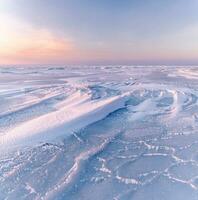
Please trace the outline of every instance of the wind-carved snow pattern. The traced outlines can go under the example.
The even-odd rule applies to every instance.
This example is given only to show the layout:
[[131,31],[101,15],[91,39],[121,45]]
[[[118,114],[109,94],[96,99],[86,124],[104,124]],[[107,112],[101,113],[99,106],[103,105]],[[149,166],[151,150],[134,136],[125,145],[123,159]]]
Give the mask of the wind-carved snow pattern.
[[139,67],[127,66],[85,67],[25,68],[0,68],[0,199],[36,199],[103,200],[126,200],[130,199],[139,200],[149,199],[156,200],[198,200],[198,113],[198,67]]

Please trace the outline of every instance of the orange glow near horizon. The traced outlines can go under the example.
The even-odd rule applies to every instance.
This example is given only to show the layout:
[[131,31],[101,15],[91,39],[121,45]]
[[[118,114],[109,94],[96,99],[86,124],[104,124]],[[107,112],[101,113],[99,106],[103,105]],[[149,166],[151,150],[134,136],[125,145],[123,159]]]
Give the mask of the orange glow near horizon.
[[0,15],[0,63],[5,64],[15,64],[19,63],[30,64],[36,62],[42,63],[47,61],[48,62],[52,62],[68,60],[72,58],[74,54],[75,49],[72,40],[63,38],[59,38],[55,36],[47,30],[38,29],[38,30],[24,23],[12,19],[7,16]]

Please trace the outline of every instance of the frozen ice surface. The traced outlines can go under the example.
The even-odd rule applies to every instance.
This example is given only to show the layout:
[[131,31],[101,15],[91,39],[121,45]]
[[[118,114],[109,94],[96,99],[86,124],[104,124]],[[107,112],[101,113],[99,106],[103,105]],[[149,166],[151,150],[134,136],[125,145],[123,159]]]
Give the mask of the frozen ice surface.
[[198,200],[198,194],[198,67],[169,67],[162,66],[156,67],[110,66],[96,67],[81,66],[75,67],[23,68],[0,68],[0,200],[30,199],[85,200],[146,200]]

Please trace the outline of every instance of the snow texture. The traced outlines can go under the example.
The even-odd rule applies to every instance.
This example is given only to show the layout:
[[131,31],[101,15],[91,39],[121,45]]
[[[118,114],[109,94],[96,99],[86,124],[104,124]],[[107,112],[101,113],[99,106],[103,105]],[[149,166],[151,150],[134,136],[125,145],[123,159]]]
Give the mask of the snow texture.
[[12,68],[0,68],[0,200],[7,199],[25,199],[92,200],[143,200],[147,199],[158,200],[198,200],[198,76],[198,71],[197,67],[136,66],[80,66],[78,67]]

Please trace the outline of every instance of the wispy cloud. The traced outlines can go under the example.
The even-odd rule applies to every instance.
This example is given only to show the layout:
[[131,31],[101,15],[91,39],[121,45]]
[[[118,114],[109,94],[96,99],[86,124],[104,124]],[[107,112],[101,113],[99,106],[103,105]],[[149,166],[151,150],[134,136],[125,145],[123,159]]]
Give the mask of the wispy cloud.
[[36,29],[30,25],[9,15],[1,14],[0,17],[0,57],[1,63],[10,64],[22,63],[27,64],[36,62],[41,63],[48,63],[65,61],[71,59],[75,53],[75,47],[73,42],[71,38],[59,37],[55,35],[47,30],[43,29]]

